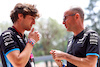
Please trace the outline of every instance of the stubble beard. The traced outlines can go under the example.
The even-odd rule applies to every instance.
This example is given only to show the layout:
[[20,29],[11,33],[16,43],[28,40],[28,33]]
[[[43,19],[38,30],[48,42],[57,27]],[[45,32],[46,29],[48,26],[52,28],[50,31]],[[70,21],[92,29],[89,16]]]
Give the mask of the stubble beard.
[[30,31],[32,27],[33,26],[25,28],[25,30]]

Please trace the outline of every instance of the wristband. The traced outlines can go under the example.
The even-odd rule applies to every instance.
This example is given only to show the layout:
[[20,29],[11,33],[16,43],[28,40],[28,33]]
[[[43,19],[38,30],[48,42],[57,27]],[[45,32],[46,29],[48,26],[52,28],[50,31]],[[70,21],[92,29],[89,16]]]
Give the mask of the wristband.
[[29,38],[27,43],[29,43],[33,45],[34,48],[34,44],[37,42],[35,40],[30,38],[30,40]]

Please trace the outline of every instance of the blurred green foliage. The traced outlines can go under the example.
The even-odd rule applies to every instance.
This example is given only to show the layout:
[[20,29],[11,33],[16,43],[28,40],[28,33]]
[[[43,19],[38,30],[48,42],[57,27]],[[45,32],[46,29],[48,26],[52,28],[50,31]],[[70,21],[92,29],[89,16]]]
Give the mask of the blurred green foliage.
[[[53,49],[59,50],[66,51],[67,43],[67,41],[69,37],[70,33],[66,31],[65,27],[63,26],[65,25],[60,24],[55,20],[51,18],[46,19],[42,18],[38,21],[37,20],[35,25],[33,25],[33,26],[36,32],[36,30],[38,30],[40,34],[40,41],[37,43],[35,45],[32,52],[33,52],[34,56],[38,56],[49,55],[50,54],[49,51]],[[0,33],[7,29],[7,28],[12,26],[14,24],[7,22],[2,22],[4,23],[0,23]],[[28,33],[30,32],[25,32],[25,33],[28,38]]]
[[[40,22],[39,20],[35,26],[34,26],[36,30],[38,30],[41,35],[41,38],[39,43],[37,43],[33,49],[33,52],[35,56],[49,55],[50,54],[49,51],[53,49],[59,50],[66,51],[67,43],[68,38],[67,40],[68,36],[69,38],[69,32],[66,31],[65,27],[61,24],[60,24],[55,20],[51,18],[46,19],[48,20],[42,19],[40,19]],[[36,54],[37,53],[39,54]]]
[[91,28],[97,32],[98,32],[99,36],[100,34],[100,5],[99,7],[100,0],[90,0],[90,2],[87,8],[86,7],[87,15],[86,13],[87,17],[85,20],[90,20],[92,24],[92,25],[86,27]]

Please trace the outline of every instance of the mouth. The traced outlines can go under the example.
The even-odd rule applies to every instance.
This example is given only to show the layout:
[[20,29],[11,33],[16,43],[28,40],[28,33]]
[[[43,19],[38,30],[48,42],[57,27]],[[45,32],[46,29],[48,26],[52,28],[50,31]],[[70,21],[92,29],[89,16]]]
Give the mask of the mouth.
[[67,27],[67,25],[65,24],[66,29]]
[[29,25],[32,27],[33,25],[34,24]]

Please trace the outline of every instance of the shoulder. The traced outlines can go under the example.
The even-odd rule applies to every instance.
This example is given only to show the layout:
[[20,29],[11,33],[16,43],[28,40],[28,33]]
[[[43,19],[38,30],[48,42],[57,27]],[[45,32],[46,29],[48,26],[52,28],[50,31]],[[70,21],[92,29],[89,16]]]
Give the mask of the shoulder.
[[87,35],[91,36],[95,36],[98,37],[98,33],[96,31],[92,30],[86,30],[84,34]]
[[8,44],[13,44],[14,42],[14,37],[15,39],[14,32],[11,30],[9,29],[5,31],[1,34],[1,39],[3,44],[6,46],[10,45]]
[[97,32],[93,30],[89,30],[86,32],[92,33],[96,33],[97,35]]
[[90,34],[88,36],[90,44],[96,44],[97,45],[99,41],[99,36],[97,32],[93,30],[89,30],[86,32]]
[[89,33],[90,36],[98,37],[99,36],[97,32],[93,30],[88,30],[87,33]]
[[83,34],[89,37],[90,39],[97,38],[95,39],[99,38],[99,36],[97,32],[93,30],[88,30]]
[[13,31],[11,30],[7,30],[5,31],[0,35],[3,37],[10,35],[13,35]]

